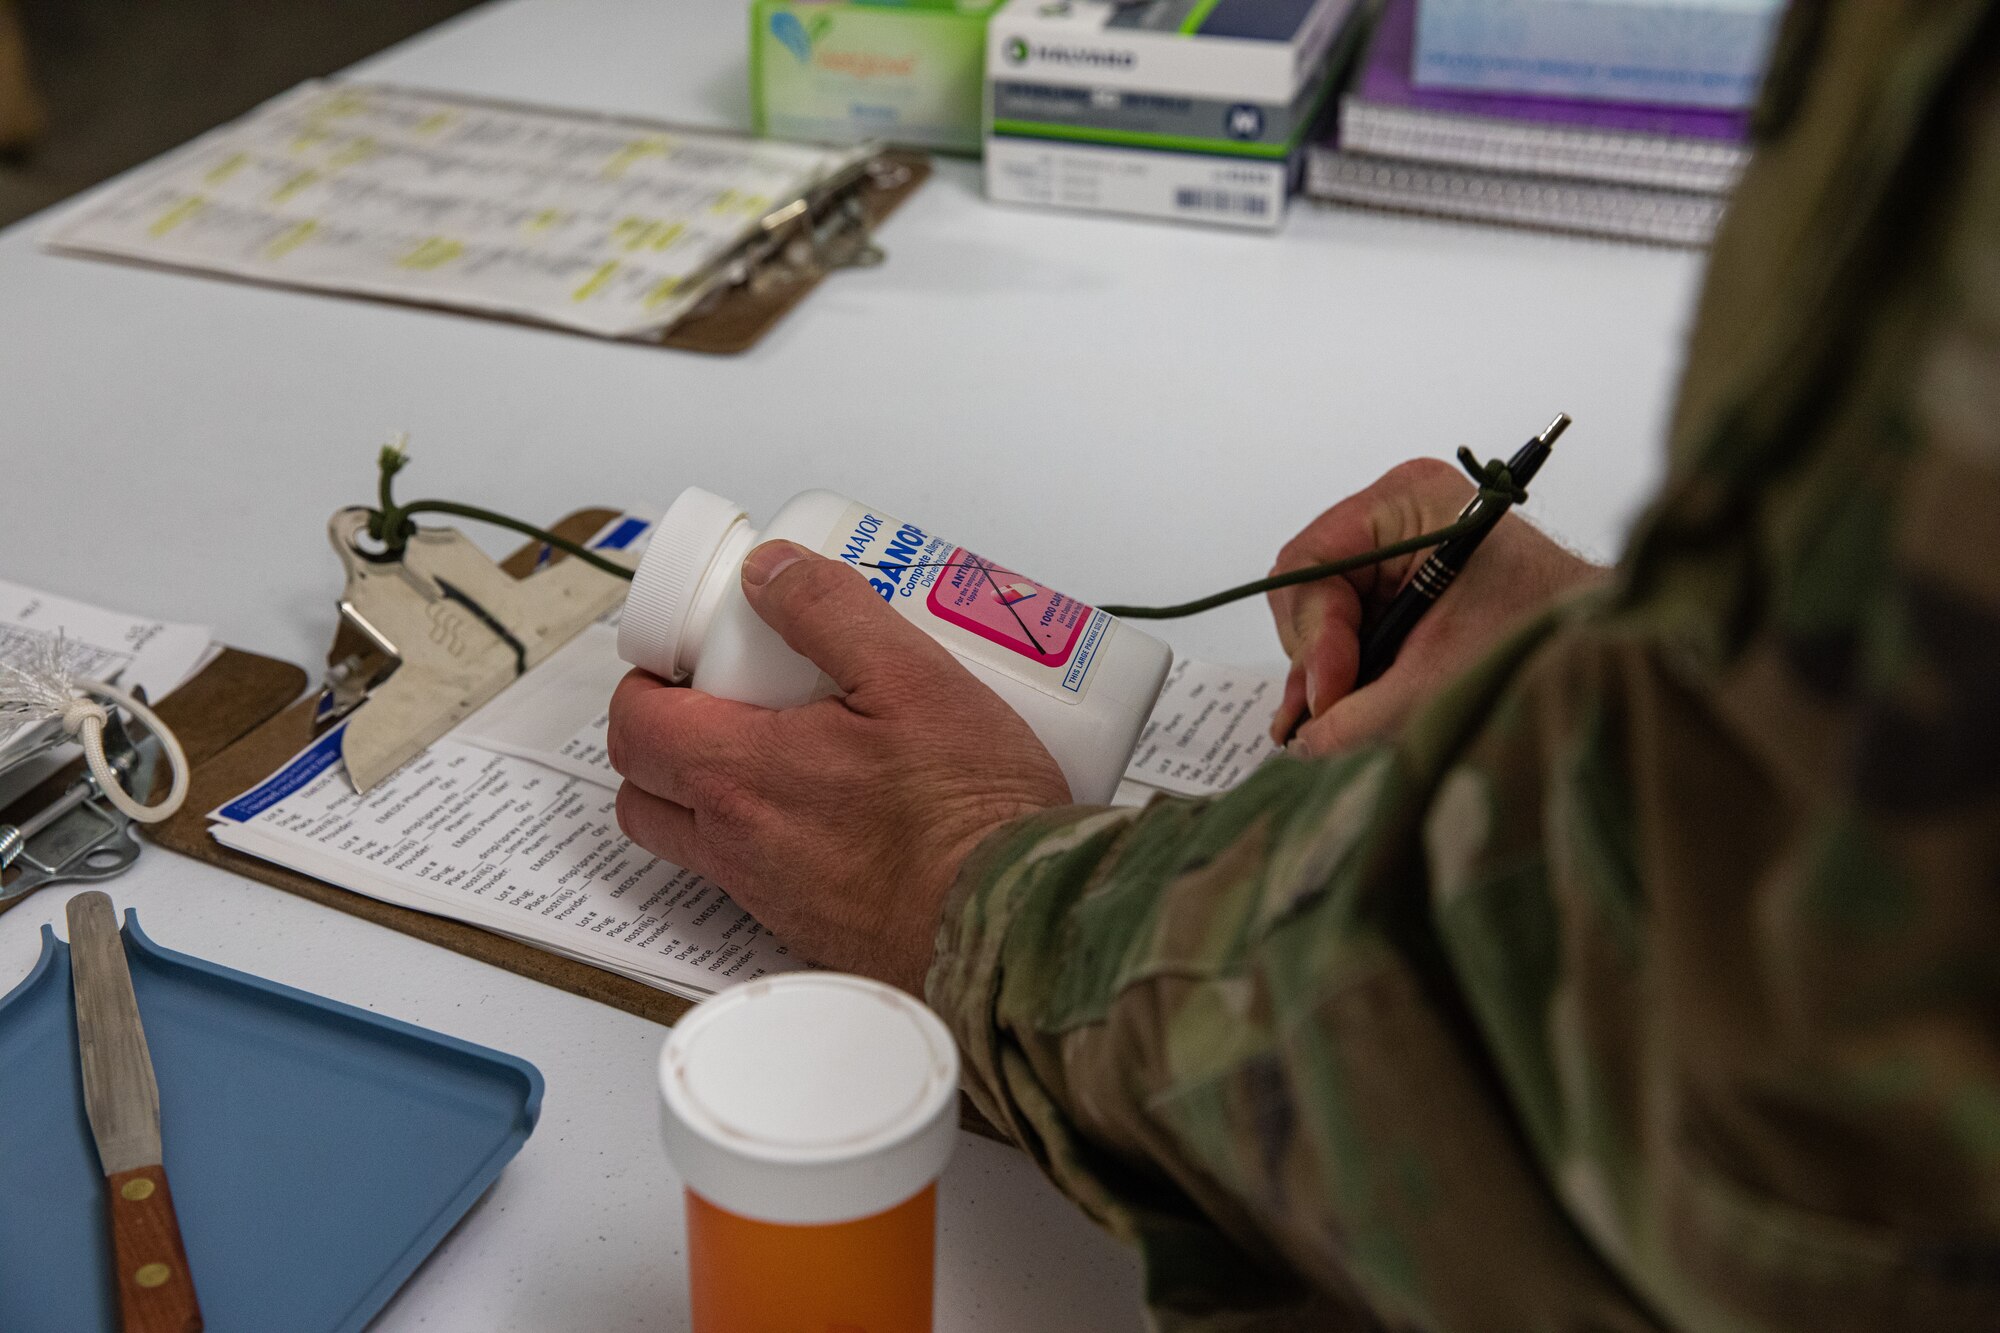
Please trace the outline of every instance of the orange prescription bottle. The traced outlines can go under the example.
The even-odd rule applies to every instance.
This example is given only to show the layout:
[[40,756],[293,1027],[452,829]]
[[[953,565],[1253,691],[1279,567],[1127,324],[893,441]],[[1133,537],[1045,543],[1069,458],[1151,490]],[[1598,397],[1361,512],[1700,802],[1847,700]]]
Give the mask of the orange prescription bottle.
[[948,1030],[925,1006],[899,990],[863,978],[807,971],[744,983],[699,1004],[670,1034],[660,1058],[663,1130],[668,1155],[685,1184],[692,1333],[928,1333],[932,1326],[936,1182],[956,1142],[958,1057]]

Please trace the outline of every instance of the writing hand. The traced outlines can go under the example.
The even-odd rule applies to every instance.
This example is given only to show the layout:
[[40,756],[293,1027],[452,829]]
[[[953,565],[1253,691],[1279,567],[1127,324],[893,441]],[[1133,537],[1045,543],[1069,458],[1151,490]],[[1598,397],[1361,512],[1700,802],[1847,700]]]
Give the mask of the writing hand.
[[[1424,700],[1473,663],[1513,625],[1570,590],[1601,580],[1608,572],[1562,547],[1511,511],[1488,536],[1454,584],[1413,630],[1393,663],[1378,680],[1355,688],[1362,634],[1429,554],[1422,551],[1335,577],[1273,591],[1268,598],[1292,670],[1271,732],[1281,743],[1297,729],[1297,746],[1306,753],[1328,752],[1388,733]],[[1352,556],[1449,525],[1474,491],[1462,473],[1440,460],[1422,459],[1400,464],[1366,489],[1326,511],[1281,550],[1273,574]]]

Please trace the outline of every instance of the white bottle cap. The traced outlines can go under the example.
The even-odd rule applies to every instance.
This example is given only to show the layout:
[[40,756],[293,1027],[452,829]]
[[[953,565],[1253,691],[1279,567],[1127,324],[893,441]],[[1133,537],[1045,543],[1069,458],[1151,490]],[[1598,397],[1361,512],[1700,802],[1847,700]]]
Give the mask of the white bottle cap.
[[623,660],[667,680],[681,679],[678,664],[681,646],[703,578],[731,530],[748,516],[735,502],[692,486],[682,492],[658,523],[633,578],[620,623],[617,651]]
[[902,1203],[937,1179],[956,1144],[958,1057],[951,1035],[937,1016],[903,991],[859,977],[825,972],[799,972],[739,984],[698,1005],[673,1029],[661,1053],[659,1069],[666,1151],[686,1185],[709,1202],[741,1216],[777,1223],[819,1225],[871,1216]]

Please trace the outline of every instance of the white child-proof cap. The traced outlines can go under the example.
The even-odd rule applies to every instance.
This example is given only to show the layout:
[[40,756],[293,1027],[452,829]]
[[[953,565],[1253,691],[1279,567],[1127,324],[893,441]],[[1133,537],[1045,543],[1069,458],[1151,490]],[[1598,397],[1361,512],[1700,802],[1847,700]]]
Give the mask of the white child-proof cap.
[[958,1057],[950,1032],[930,1010],[900,990],[856,976],[804,971],[740,984],[698,1005],[673,1029],[661,1052],[659,1068],[666,1151],[687,1186],[718,1207],[759,1221],[825,1225],[870,1216],[900,1204],[933,1182],[942,1171],[956,1142]]
[[677,661],[704,577],[737,523],[747,522],[747,513],[734,502],[703,489],[690,487],[683,491],[659,521],[634,576],[621,617],[618,640],[618,655],[625,661],[669,680],[678,678]]

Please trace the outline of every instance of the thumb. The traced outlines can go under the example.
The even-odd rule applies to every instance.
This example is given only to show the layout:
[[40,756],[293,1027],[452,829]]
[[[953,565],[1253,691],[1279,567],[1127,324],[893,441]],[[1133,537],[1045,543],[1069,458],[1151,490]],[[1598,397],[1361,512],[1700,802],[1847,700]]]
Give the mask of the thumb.
[[945,650],[888,605],[860,571],[788,541],[771,541],[756,547],[744,561],[741,574],[742,591],[752,608],[793,649],[817,665],[843,693],[853,694],[886,670],[903,670]]

